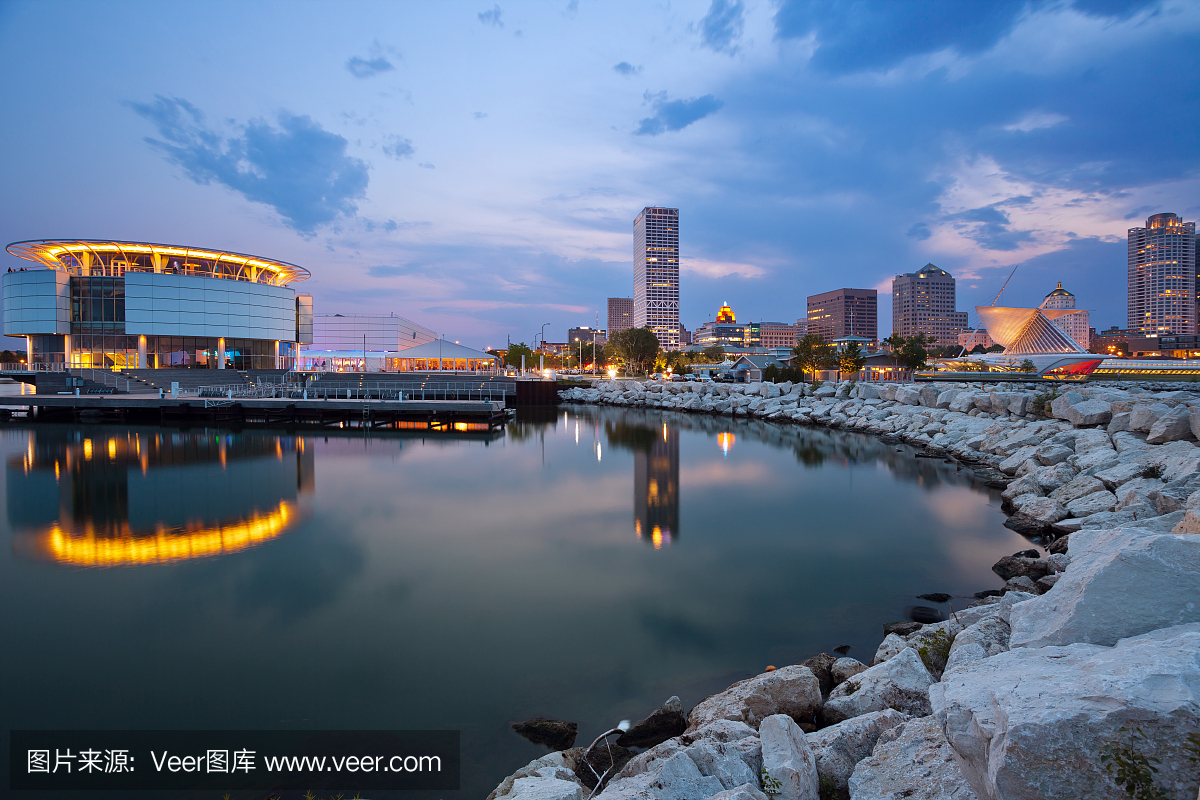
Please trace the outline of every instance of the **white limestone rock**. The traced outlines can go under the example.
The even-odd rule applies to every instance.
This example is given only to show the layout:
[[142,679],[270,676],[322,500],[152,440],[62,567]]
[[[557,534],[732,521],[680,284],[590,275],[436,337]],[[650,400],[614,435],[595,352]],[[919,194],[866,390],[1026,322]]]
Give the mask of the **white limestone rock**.
[[685,797],[706,800],[717,793],[749,783],[758,788],[762,763],[760,741],[754,730],[743,723],[727,720],[719,720],[694,732],[670,739],[636,756],[628,762],[597,797],[612,800]]
[[891,708],[855,717],[805,736],[815,756],[819,778],[828,783],[832,783],[842,795],[848,792],[848,781],[858,763],[871,754],[882,734],[913,718]]
[[515,780],[510,792],[503,796],[503,800],[581,800],[584,796],[584,787],[580,782],[549,777],[527,777]]
[[1066,504],[1066,509],[1072,517],[1086,517],[1094,514],[1113,510],[1118,500],[1113,493],[1106,490],[1102,490],[1074,500]]
[[1082,454],[1094,449],[1112,449],[1112,444],[1109,436],[1104,430],[1094,429],[1074,431],[1074,445],[1076,454]]
[[786,715],[773,715],[763,720],[759,729],[763,775],[778,783],[779,787],[767,786],[764,776],[764,786],[773,796],[787,800],[820,800],[817,766],[814,753],[803,732],[792,718]]
[[724,791],[712,796],[709,800],[769,800],[768,796],[761,791],[756,784],[747,783]]
[[1104,491],[1106,487],[1101,480],[1093,476],[1085,475],[1080,475],[1049,494],[1050,497],[1064,504],[1068,504],[1077,499],[1099,491]]
[[[517,780],[527,778],[556,778],[567,781],[575,781],[572,770],[561,751],[556,751],[534,760],[507,777],[488,795],[487,800],[512,800],[511,795]],[[581,789],[583,784],[576,783]]]
[[1048,467],[1044,467],[1029,474],[1036,482],[1041,494],[1046,494],[1068,483],[1077,476],[1078,470],[1068,463],[1064,462]]
[[688,715],[688,733],[721,719],[741,721],[755,728],[768,716],[783,713],[802,721],[811,720],[821,705],[819,682],[810,669],[804,666],[792,665],[738,682],[727,689],[700,702]]
[[916,716],[929,714],[928,687],[934,680],[914,648],[906,647],[893,657],[851,678],[832,690],[821,712],[825,722],[834,723],[870,712],[891,708]]
[[1080,642],[1112,646],[1119,639],[1170,626],[1200,621],[1200,539],[1134,530],[1084,530],[1070,534],[1070,565],[1051,592],[1013,608],[1010,648],[1065,645]]
[[977,800],[977,796],[969,787],[953,755],[953,751],[937,721],[932,716],[908,721],[882,735],[871,756],[859,762],[848,782],[851,799],[862,800]]
[[1151,444],[1160,444],[1185,439],[1191,437],[1190,416],[1189,409],[1185,406],[1177,406],[1158,418],[1148,431],[1147,442]]
[[983,800],[1074,800],[1078,798],[1116,798],[1124,796],[1099,762],[1103,746],[1120,736],[1121,727],[1140,727],[1149,741],[1139,749],[1162,760],[1156,782],[1172,798],[1190,798],[1197,790],[1192,767],[1182,749],[1188,734],[1200,732],[1200,625],[1192,624],[1155,631],[1120,641],[1111,647],[1088,644],[1014,649],[951,672],[930,690],[934,716],[941,726],[971,788]]
[[958,669],[976,661],[1008,651],[1011,632],[1010,626],[1002,614],[996,613],[988,616],[969,626],[954,636],[943,673]]
[[857,660],[849,657],[843,657],[837,659],[830,668],[830,674],[832,678],[834,686],[838,685],[851,677],[860,673],[868,669],[868,666]]
[[871,665],[876,666],[894,657],[903,650],[909,647],[909,644],[905,638],[893,633],[888,633],[877,648],[876,652],[872,660]]
[[1052,466],[1063,462],[1075,454],[1072,449],[1059,445],[1043,445],[1038,448],[1035,454],[1036,461],[1045,466]]
[[1171,407],[1158,403],[1156,404],[1138,404],[1131,409],[1130,430],[1144,433],[1149,432],[1160,417],[1171,411]]
[[1068,508],[1063,506],[1059,501],[1049,497],[1042,497],[1034,495],[1025,495],[1014,500],[1013,505],[1014,509],[1021,514],[1030,518],[1046,524],[1055,523],[1070,516]]
[[1141,465],[1136,463],[1115,464],[1116,465],[1094,473],[1094,477],[1104,484],[1105,488],[1114,491],[1120,486],[1136,478],[1140,478],[1146,469]]
[[1149,497],[1159,511],[1164,514],[1184,509],[1188,499],[1192,494],[1200,490],[1200,473],[1194,473],[1165,484],[1161,487],[1151,492]]

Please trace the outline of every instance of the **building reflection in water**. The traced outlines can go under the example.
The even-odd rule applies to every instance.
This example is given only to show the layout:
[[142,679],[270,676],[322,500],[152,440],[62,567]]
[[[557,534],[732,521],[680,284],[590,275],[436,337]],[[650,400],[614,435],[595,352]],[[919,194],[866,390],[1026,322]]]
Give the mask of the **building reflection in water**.
[[206,431],[186,432],[156,430],[39,428],[29,431],[26,452],[10,458],[6,466],[9,522],[16,534],[15,551],[69,565],[103,567],[171,562],[237,552],[260,544],[289,531],[304,515],[300,500],[313,489],[314,454],[300,437]]
[[663,423],[656,427],[618,422],[606,422],[606,433],[610,445],[632,450],[634,454],[634,530],[637,538],[647,541],[656,549],[679,538],[679,429]]
[[736,436],[731,432],[723,432],[718,434],[717,438],[718,444],[722,452],[723,458],[727,458],[729,452],[732,448],[736,440]]

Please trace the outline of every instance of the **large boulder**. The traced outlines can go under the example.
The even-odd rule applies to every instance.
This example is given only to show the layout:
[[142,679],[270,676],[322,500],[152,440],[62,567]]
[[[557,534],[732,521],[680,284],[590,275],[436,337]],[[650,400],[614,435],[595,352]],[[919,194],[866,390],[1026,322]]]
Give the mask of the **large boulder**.
[[1108,423],[1112,416],[1110,403],[1098,400],[1088,400],[1083,402],[1071,405],[1066,408],[1064,418],[1077,427],[1100,425]]
[[1146,433],[1150,431],[1154,424],[1165,414],[1170,413],[1172,407],[1159,403],[1154,404],[1140,404],[1132,407],[1129,430]]
[[762,761],[760,740],[753,729],[743,723],[726,720],[719,720],[692,733],[671,739],[631,759],[597,797],[606,800],[643,800],[649,798],[679,798],[683,800],[705,800],[723,791],[735,789],[748,784],[759,791]]
[[1141,754],[1161,759],[1155,782],[1172,799],[1193,798],[1196,791],[1195,772],[1184,749],[1189,734],[1200,733],[1200,623],[1154,631],[1118,642],[1112,647],[1078,643],[1063,647],[1017,648],[950,672],[930,690],[935,719],[941,725],[972,790],[983,800],[1073,800],[1077,798],[1117,798],[1123,796],[1100,762],[1107,744],[1119,743],[1135,728],[1145,733],[1145,741],[1132,743]]
[[810,722],[823,703],[818,680],[811,670],[804,666],[792,665],[738,682],[727,689],[702,701],[688,715],[688,733],[721,719],[741,721],[755,728],[768,716],[783,713],[800,722]]
[[[568,752],[553,752],[531,762],[504,779],[488,796],[486,800],[513,800],[512,795],[516,782],[521,779],[532,778],[553,779],[575,784],[582,792],[582,785],[578,783],[573,773],[574,765],[582,749],[578,748]],[[551,797],[555,797],[555,791],[563,792],[556,797],[571,798],[569,787],[545,786],[532,788],[527,784],[522,788],[528,793],[545,792]]]
[[[988,616],[969,626],[955,636],[950,648],[943,673],[962,668],[972,663],[1007,651],[1009,647],[1011,628],[1004,614],[997,613]],[[1057,575],[1048,575],[1038,580],[1038,584],[1050,578],[1057,578]]]
[[1190,496],[1200,490],[1200,473],[1193,473],[1184,477],[1170,482],[1151,492],[1149,496],[1155,507],[1160,513],[1165,514],[1184,509]]
[[1137,530],[1084,530],[1070,534],[1071,563],[1051,592],[1012,608],[1010,647],[1039,647],[1083,642],[1110,646],[1121,639],[1165,627],[1200,621],[1200,538],[1162,534],[1150,534]]
[[1069,516],[1069,512],[1058,500],[1048,497],[1042,497],[1034,495],[1025,495],[1013,501],[1013,508],[1027,518],[1043,525],[1048,525],[1059,521]]
[[822,720],[828,724],[834,724],[859,715],[891,708],[916,716],[929,714],[928,688],[934,681],[915,648],[905,647],[895,656],[852,677],[834,689],[821,711]]
[[515,780],[510,792],[503,796],[503,800],[581,800],[584,796],[583,787],[579,782],[551,777],[527,777]]
[[906,722],[882,735],[871,756],[860,761],[848,783],[852,800],[957,800],[976,800],[976,795],[968,786],[954,757],[954,753],[937,721],[932,716]]
[[806,738],[814,753],[821,783],[834,789],[839,797],[848,796],[848,781],[858,763],[871,754],[882,734],[911,719],[908,715],[889,708],[855,717],[807,735]]
[[1113,510],[1117,502],[1117,498],[1113,493],[1106,490],[1102,490],[1073,500],[1066,504],[1066,509],[1072,517],[1086,517],[1094,514]]
[[1087,475],[1080,475],[1050,493],[1050,497],[1065,505],[1077,499],[1099,491],[1103,491],[1106,487],[1102,481],[1095,476]]
[[535,744],[543,744],[557,751],[565,750],[572,747],[577,735],[577,723],[538,717],[511,725],[512,729],[520,735]]
[[1185,406],[1177,406],[1158,418],[1148,430],[1147,443],[1152,444],[1158,444],[1185,439],[1191,437],[1190,416],[1190,410]]
[[686,730],[687,722],[680,699],[676,696],[672,696],[648,716],[631,727],[616,740],[616,744],[622,747],[632,747],[645,748],[652,747],[681,734]]
[[814,753],[803,732],[791,717],[781,714],[768,717],[762,721],[759,731],[762,759],[762,781],[764,790],[773,797],[777,797],[783,800],[820,800],[817,765]]
[[1031,581],[1035,581],[1046,575],[1049,569],[1047,562],[1043,559],[1020,556],[1004,556],[992,566],[992,571],[1005,581],[1021,576],[1028,577]]

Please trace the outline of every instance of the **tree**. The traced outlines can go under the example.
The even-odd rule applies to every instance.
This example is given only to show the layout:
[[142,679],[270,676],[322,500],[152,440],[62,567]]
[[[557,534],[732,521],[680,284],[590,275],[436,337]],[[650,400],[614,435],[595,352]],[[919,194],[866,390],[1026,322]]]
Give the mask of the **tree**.
[[971,355],[978,354],[985,354],[988,350],[981,344],[977,344],[970,352]]
[[23,357],[19,356],[15,353],[6,349],[0,352],[0,363],[17,363],[23,360]]
[[706,363],[720,363],[724,361],[726,357],[726,353],[722,347],[718,345],[713,345],[703,349],[700,353]]
[[819,370],[829,368],[833,359],[833,347],[825,342],[821,337],[815,334],[808,334],[801,338],[793,349],[793,365],[803,373],[814,373]]
[[1016,369],[1016,371],[1024,373],[1032,373],[1037,371],[1037,367],[1032,360],[1027,358],[1022,361]]
[[505,364],[509,366],[520,368],[522,364],[522,355],[525,355],[525,364],[526,368],[532,368],[537,365],[534,356],[534,351],[523,342],[515,344],[511,344],[508,348],[505,354]]
[[919,334],[905,339],[900,339],[902,343],[893,355],[906,370],[917,370],[925,367],[929,356],[925,347],[933,341],[923,334]]
[[839,374],[844,373],[856,374],[865,366],[866,358],[857,342],[852,342],[837,355],[837,363]]
[[780,369],[776,364],[772,363],[765,367],[762,374],[762,378],[763,382],[775,383],[780,374]]
[[637,373],[645,372],[654,362],[659,350],[659,342],[653,331],[647,328],[633,328],[615,333],[609,340],[609,347],[615,359],[624,364],[629,371]]

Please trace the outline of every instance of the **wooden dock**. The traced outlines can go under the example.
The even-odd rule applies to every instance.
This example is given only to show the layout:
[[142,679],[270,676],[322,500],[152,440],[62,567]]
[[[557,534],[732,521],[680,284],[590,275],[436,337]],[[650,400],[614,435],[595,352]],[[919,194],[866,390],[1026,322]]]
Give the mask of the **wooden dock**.
[[162,397],[136,394],[78,396],[68,395],[29,394],[0,397],[0,408],[8,408],[10,418],[24,411],[23,420],[49,422],[119,422],[175,425],[200,424],[229,424],[250,426],[338,428],[486,431],[504,425],[510,416],[503,402],[491,400],[340,400],[330,399]]

